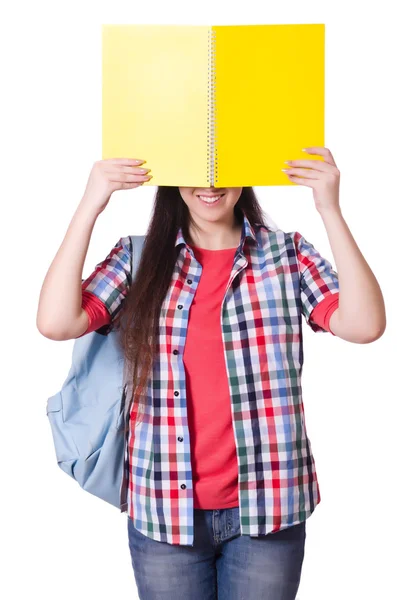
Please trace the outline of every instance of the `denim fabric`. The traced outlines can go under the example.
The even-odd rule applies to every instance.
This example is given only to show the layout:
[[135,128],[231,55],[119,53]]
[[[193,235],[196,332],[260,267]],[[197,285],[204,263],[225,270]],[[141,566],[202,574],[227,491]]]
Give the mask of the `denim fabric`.
[[218,510],[194,509],[194,546],[189,546],[157,541],[143,534],[135,528],[132,518],[128,516],[128,539],[135,579],[140,600],[295,600],[299,585],[306,537],[306,521],[271,534],[252,537],[240,534],[239,507]]

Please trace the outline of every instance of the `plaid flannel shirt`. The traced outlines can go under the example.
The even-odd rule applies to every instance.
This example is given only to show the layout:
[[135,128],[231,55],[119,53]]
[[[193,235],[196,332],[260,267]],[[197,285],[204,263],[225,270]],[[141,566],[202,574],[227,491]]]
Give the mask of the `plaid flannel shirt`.
[[[251,225],[244,213],[240,243],[236,251],[220,314],[225,359],[229,385],[233,428],[238,459],[238,488],[241,534],[253,536],[275,532],[301,522],[311,515],[321,498],[311,445],[306,430],[301,382],[303,359],[302,334],[302,314],[313,331],[326,332],[309,318],[316,305],[328,296],[339,292],[338,276],[331,264],[298,232],[274,231],[263,225]],[[157,354],[147,388],[146,408],[141,422],[127,434],[125,465],[121,496],[121,512],[127,512],[140,532],[156,540],[175,544],[194,545],[192,475],[183,354],[188,324],[189,308],[200,280],[202,268],[179,228],[175,242],[178,253],[169,288],[161,309]],[[119,309],[131,283],[131,238],[127,235],[119,240],[106,258],[83,283],[83,289],[100,297],[113,319]]]

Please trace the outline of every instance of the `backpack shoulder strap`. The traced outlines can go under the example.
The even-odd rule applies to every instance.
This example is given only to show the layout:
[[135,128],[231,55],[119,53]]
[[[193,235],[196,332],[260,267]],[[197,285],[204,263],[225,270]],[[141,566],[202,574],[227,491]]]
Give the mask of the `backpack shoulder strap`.
[[[146,235],[130,235],[131,243],[131,281],[133,281],[138,269],[143,247],[145,241]],[[121,401],[121,411],[124,412],[124,421],[125,423],[126,415],[125,411],[127,407],[126,398],[126,388],[128,384],[126,382],[126,375],[127,377],[126,367],[127,363],[124,361],[122,381],[123,379],[123,393]]]
[[146,236],[144,235],[130,235],[131,241],[131,275],[132,281],[138,269],[142,251]]

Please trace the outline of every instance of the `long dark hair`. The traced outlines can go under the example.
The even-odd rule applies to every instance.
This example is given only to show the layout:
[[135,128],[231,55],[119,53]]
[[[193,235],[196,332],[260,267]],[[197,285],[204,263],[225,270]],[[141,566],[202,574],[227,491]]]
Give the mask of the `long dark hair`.
[[[181,195],[178,187],[159,186],[156,191],[153,210],[146,236],[138,269],[134,273],[134,280],[118,314],[114,321],[114,326],[120,328],[120,341],[128,371],[128,379],[132,384],[131,400],[137,403],[133,412],[137,415],[139,407],[142,412],[146,389],[157,347],[158,327],[161,307],[169,287],[179,248],[175,247],[176,236],[180,226],[187,242],[189,238],[189,224],[194,225],[188,208]],[[235,216],[241,224],[245,213],[251,225],[262,224],[270,228],[266,220],[266,215],[261,207],[252,187],[244,187],[234,209]]]

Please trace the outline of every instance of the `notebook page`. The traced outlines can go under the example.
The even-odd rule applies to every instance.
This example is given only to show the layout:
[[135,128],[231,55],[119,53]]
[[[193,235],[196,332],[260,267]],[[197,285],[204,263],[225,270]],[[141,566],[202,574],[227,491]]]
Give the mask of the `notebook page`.
[[[214,182],[217,187],[230,186],[294,185],[280,169],[287,167],[283,162],[290,159],[309,158],[301,149],[310,146],[324,146],[324,48],[325,26],[321,24],[289,24],[285,25],[256,25],[214,26],[216,42],[215,62],[216,78],[216,130],[217,150],[216,154],[218,179]],[[310,156],[314,161],[323,157]]]
[[152,179],[143,185],[207,186],[207,110],[208,88],[208,39],[210,26],[126,25],[102,25],[102,70],[103,76],[102,103],[102,158],[129,157],[147,160],[144,166],[151,169]]

